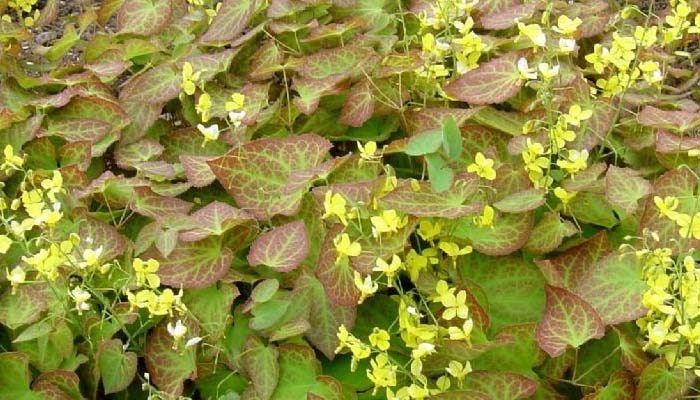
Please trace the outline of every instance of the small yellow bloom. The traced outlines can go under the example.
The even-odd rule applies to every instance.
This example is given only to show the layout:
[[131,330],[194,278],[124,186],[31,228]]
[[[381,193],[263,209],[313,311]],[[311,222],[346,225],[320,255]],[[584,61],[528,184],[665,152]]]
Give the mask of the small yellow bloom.
[[419,226],[417,230],[418,235],[425,241],[431,241],[437,237],[441,232],[442,226],[439,221],[434,223],[428,220],[421,220]]
[[553,190],[555,196],[561,200],[563,205],[566,207],[569,203],[577,194],[577,192],[573,191],[569,192],[565,190],[565,189],[561,187],[558,187]]
[[75,303],[75,307],[78,312],[78,315],[82,315],[83,311],[89,310],[90,306],[87,302],[88,302],[91,297],[90,293],[79,286],[76,286],[75,288],[69,291],[69,296],[73,299]]
[[460,290],[456,295],[450,294],[442,297],[442,304],[445,308],[445,309],[441,317],[446,320],[451,320],[458,316],[461,319],[467,319],[469,315],[469,309],[466,304],[466,300],[467,296],[466,291]]
[[676,222],[681,228],[678,233],[684,238],[688,238],[692,237],[695,239],[700,239],[700,212],[693,214],[693,216],[686,214],[679,213],[676,218]]
[[199,98],[196,106],[195,107],[197,113],[201,115],[202,122],[207,122],[209,119],[209,112],[211,108],[212,104],[211,98],[208,93],[202,93]]
[[522,57],[517,60],[517,66],[521,79],[528,80],[533,80],[537,79],[537,73],[535,68],[530,68],[527,59]]
[[185,62],[183,66],[182,75],[182,83],[181,85],[184,92],[188,95],[194,95],[196,88],[196,82],[200,79],[201,71],[193,72],[193,67],[189,62]]
[[390,335],[386,330],[374,327],[372,332],[369,337],[370,344],[381,351],[385,351],[389,349],[390,345]]
[[546,46],[546,37],[540,25],[536,24],[532,24],[526,25],[524,23],[518,22],[518,28],[521,36],[525,36],[529,38],[536,46],[542,47]]
[[393,255],[390,263],[388,263],[382,258],[377,258],[376,263],[376,267],[373,268],[373,271],[383,272],[387,277],[389,287],[393,287],[393,279],[397,271],[399,271],[403,265],[403,264],[399,256]]
[[560,70],[560,66],[558,65],[551,66],[547,63],[538,63],[538,69],[543,78],[546,83],[558,75]]
[[325,211],[321,218],[325,219],[335,215],[339,218],[342,223],[347,226],[348,222],[346,216],[346,201],[343,196],[338,193],[333,193],[329,190],[325,192],[324,207]]
[[359,242],[351,242],[348,233],[343,233],[343,234],[336,236],[333,241],[338,254],[336,262],[337,262],[343,257],[354,257],[359,256],[362,250],[361,246]]
[[460,381],[462,381],[466,375],[468,375],[472,370],[470,362],[466,361],[464,365],[457,361],[453,360],[449,362],[448,366],[445,370],[452,376]]
[[583,21],[578,17],[572,20],[567,15],[562,15],[558,17],[557,26],[553,27],[553,30],[565,36],[573,36],[576,32],[578,28],[582,23]]
[[496,172],[493,167],[494,163],[493,159],[486,158],[483,153],[479,152],[475,156],[475,162],[468,166],[467,171],[471,173],[475,173],[479,176],[483,178],[488,180],[492,180],[496,179]]
[[372,280],[371,275],[367,275],[363,280],[361,273],[354,271],[354,283],[356,287],[360,292],[360,297],[358,300],[358,304],[362,304],[364,300],[368,297],[372,295],[376,292],[378,288],[378,284]]
[[375,238],[384,233],[396,233],[401,228],[402,228],[408,224],[408,217],[401,218],[395,210],[385,210],[380,215],[371,217],[370,220],[372,224],[372,233]]
[[439,248],[446,253],[449,257],[457,257],[463,255],[469,254],[473,251],[472,247],[468,245],[462,248],[459,247],[456,243],[448,241],[440,241]]
[[226,102],[225,105],[225,109],[227,112],[234,111],[239,111],[244,108],[245,97],[243,94],[239,93],[235,93],[231,95],[231,101]]
[[6,278],[10,283],[12,287],[12,294],[16,294],[16,288],[21,284],[25,282],[26,278],[26,273],[20,266],[16,266],[10,271],[6,270]]
[[13,242],[8,236],[3,234],[4,235],[0,235],[0,254],[6,254],[10,247]]
[[593,113],[591,109],[583,110],[579,104],[575,104],[570,107],[568,113],[564,115],[564,120],[567,124],[579,127],[581,121],[587,120],[591,117]]
[[386,353],[379,353],[374,359],[370,361],[371,369],[367,371],[367,377],[374,383],[375,387],[373,393],[374,395],[378,387],[392,387],[396,385],[396,372],[398,368],[397,366],[392,364]]
[[14,154],[14,149],[11,144],[7,144],[4,149],[4,162],[0,165],[0,169],[5,170],[13,170],[11,169],[17,170],[21,169],[24,163],[24,159]]
[[662,199],[661,197],[655,196],[653,200],[655,204],[659,211],[660,216],[675,220],[679,214],[676,210],[680,204],[677,198],[672,196],[668,196]]
[[365,162],[373,162],[381,158],[381,154],[377,154],[377,146],[376,142],[372,141],[368,141],[364,146],[361,142],[357,142],[358,149],[360,153],[360,163]]
[[494,208],[488,205],[484,205],[483,214],[480,216],[474,217],[473,221],[475,225],[482,227],[493,227],[493,223],[495,214]]
[[145,262],[139,258],[135,258],[132,263],[132,266],[135,272],[136,278],[136,284],[138,287],[147,286],[151,288],[156,288],[160,286],[160,279],[156,273],[158,270],[160,265],[158,261],[154,259],[150,259]]
[[557,161],[557,165],[564,170],[573,176],[577,173],[587,168],[587,162],[589,155],[588,151],[584,149],[585,150],[568,150],[568,159],[560,159]]
[[197,124],[197,128],[204,137],[204,141],[202,144],[202,148],[208,141],[216,141],[219,137],[220,132],[217,124],[214,124],[207,127],[202,124]]

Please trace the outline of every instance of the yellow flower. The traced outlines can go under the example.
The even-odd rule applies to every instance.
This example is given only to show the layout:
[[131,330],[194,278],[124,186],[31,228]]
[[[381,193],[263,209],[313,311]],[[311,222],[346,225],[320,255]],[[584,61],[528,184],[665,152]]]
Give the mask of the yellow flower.
[[576,139],[576,133],[573,131],[568,129],[564,123],[556,123],[549,132],[549,136],[556,146],[557,150],[565,147],[567,142],[570,142]]
[[558,65],[551,66],[547,63],[538,63],[538,68],[545,82],[549,81],[558,75],[560,70],[560,66]]
[[168,322],[167,327],[168,334],[174,339],[173,348],[175,351],[178,347],[179,342],[183,339],[186,334],[188,330],[186,326],[181,322],[183,321],[179,320],[174,325],[170,322]]
[[445,368],[446,372],[460,381],[462,381],[466,375],[470,373],[472,369],[470,362],[466,361],[464,365],[457,361],[453,360],[449,362],[447,369]]
[[174,308],[180,310],[184,310],[184,306],[180,302],[182,295],[182,291],[177,295],[169,288],[167,288],[159,295],[150,296],[148,300],[148,308],[149,312],[152,316],[171,315]]
[[375,386],[373,393],[375,395],[378,387],[392,387],[396,385],[396,372],[398,367],[391,363],[386,353],[379,353],[374,359],[370,361],[371,370],[367,370],[367,377],[373,382]]
[[182,75],[182,83],[181,85],[184,92],[188,95],[194,95],[196,88],[196,82],[200,79],[201,71],[193,72],[193,67],[189,62],[185,62],[183,66]]
[[480,216],[474,217],[473,221],[477,226],[484,227],[492,227],[495,215],[495,211],[492,206],[486,205],[483,210],[483,214]]
[[63,191],[63,179],[59,171],[54,170],[53,174],[51,179],[44,179],[41,183],[42,188],[46,190],[46,194],[51,202],[57,202],[55,195]]
[[358,304],[362,304],[363,300],[372,295],[376,292],[378,288],[378,284],[372,280],[371,275],[368,275],[363,279],[360,273],[354,270],[354,283],[356,287],[360,292],[360,297],[358,300]]
[[225,105],[225,109],[227,112],[234,111],[238,111],[242,109],[244,107],[245,97],[243,94],[239,93],[235,93],[231,95],[231,101],[226,102]]
[[557,161],[557,165],[573,176],[577,173],[587,168],[587,160],[589,156],[588,150],[568,150],[568,159],[560,159]]
[[524,57],[520,57],[517,62],[517,66],[521,79],[528,80],[533,80],[537,79],[537,73],[535,68],[530,68],[528,64],[528,60]]
[[529,38],[536,46],[542,47],[546,46],[546,37],[539,24],[532,24],[526,25],[518,21],[518,27],[520,34],[525,36]]
[[152,288],[156,288],[160,286],[160,279],[156,273],[158,270],[160,265],[158,261],[154,259],[150,259],[145,262],[139,258],[135,258],[132,263],[132,266],[135,272],[136,278],[136,284],[138,287],[147,286]]
[[553,190],[555,196],[561,200],[563,205],[566,207],[566,206],[577,194],[578,193],[574,191],[568,192],[563,188],[562,187],[558,187]]
[[695,239],[700,239],[700,211],[693,216],[686,214],[679,213],[676,218],[676,222],[681,228],[678,233],[684,238],[690,238],[691,236]]
[[383,272],[387,277],[389,287],[393,287],[393,277],[395,276],[396,272],[400,270],[403,264],[399,256],[394,254],[390,263],[388,263],[382,258],[377,258],[376,263],[376,267],[373,268],[373,271]]
[[465,290],[461,290],[455,295],[451,294],[447,294],[442,297],[441,301],[445,309],[441,317],[447,320],[451,320],[457,317],[464,319],[468,318],[469,314],[469,309],[466,303],[467,294]]
[[389,349],[390,345],[390,335],[386,330],[374,327],[372,332],[369,337],[370,344],[381,351],[385,351]]
[[467,318],[463,323],[462,327],[452,326],[448,327],[448,333],[451,340],[463,340],[470,344],[470,336],[473,329],[473,321],[471,318]]
[[359,242],[351,242],[348,233],[343,233],[343,234],[336,236],[333,241],[338,255],[336,262],[337,262],[343,257],[355,257],[359,255],[362,250],[361,246]]
[[197,128],[204,137],[204,141],[202,144],[202,148],[208,141],[215,141],[219,138],[219,134],[220,134],[218,125],[214,124],[207,127],[201,124],[197,124]]
[[410,249],[410,251],[406,254],[405,259],[405,265],[407,272],[408,270],[410,280],[415,283],[418,279],[420,272],[426,269],[428,265],[428,257],[424,255],[417,253],[414,249]]
[[402,228],[408,224],[408,217],[401,218],[395,210],[385,210],[380,215],[371,217],[370,220],[372,224],[372,232],[375,239],[384,233],[393,233],[398,232],[398,229]]
[[589,119],[593,113],[591,109],[583,110],[580,105],[576,104],[570,106],[568,113],[564,115],[564,120],[567,124],[572,125],[578,127],[580,126],[580,122]]
[[576,42],[574,39],[566,38],[560,38],[558,44],[559,42],[559,51],[563,53],[569,53],[573,52],[576,48]]
[[421,220],[417,232],[420,237],[426,241],[431,241],[437,237],[441,232],[442,226],[439,221],[434,223],[428,220]]
[[9,170],[13,169],[18,170],[22,167],[24,163],[24,159],[14,154],[14,149],[11,144],[7,144],[4,149],[4,162],[0,165],[0,169],[5,170]]
[[487,158],[479,151],[475,156],[475,162],[468,166],[467,171],[471,173],[475,173],[479,176],[485,179],[490,180],[494,180],[496,177],[496,172],[493,167],[494,163],[494,160]]
[[75,303],[75,307],[78,312],[78,315],[82,315],[82,311],[89,310],[89,305],[87,302],[91,298],[91,294],[87,291],[85,291],[81,286],[77,286],[69,291],[69,296],[73,299]]
[[634,33],[634,38],[639,46],[646,48],[653,46],[657,40],[657,35],[658,27],[654,26],[647,28],[642,27],[644,26],[636,26]]
[[10,283],[12,287],[12,294],[16,294],[16,288],[21,284],[25,282],[26,278],[26,273],[20,266],[16,266],[10,271],[6,270],[6,278]]
[[661,197],[655,196],[653,200],[655,204],[659,211],[660,216],[675,220],[679,214],[679,213],[675,211],[679,205],[679,201],[676,197],[668,196],[662,199]]
[[6,254],[8,250],[13,242],[8,236],[3,234],[4,235],[0,235],[0,254]]
[[39,189],[34,189],[30,191],[24,191],[21,196],[21,201],[24,206],[25,210],[30,217],[35,219],[40,217],[45,204],[43,200],[43,191]]
[[79,268],[87,268],[99,266],[99,258],[103,250],[103,246],[99,246],[96,250],[90,249],[85,249],[82,256],[84,260],[78,264]]
[[207,93],[202,93],[199,98],[196,106],[195,107],[197,113],[201,115],[202,122],[207,122],[209,119],[209,112],[211,108],[212,104],[210,95]]
[[440,249],[453,259],[453,266],[456,266],[456,258],[462,255],[470,254],[473,250],[472,246],[468,245],[460,249],[459,245],[453,242],[447,241],[440,241],[439,246]]
[[325,192],[324,206],[325,212],[321,218],[325,219],[334,215],[338,217],[343,224],[347,226],[348,223],[346,217],[346,200],[338,193],[333,193],[329,190]]
[[578,28],[582,23],[583,21],[578,17],[572,20],[567,15],[562,15],[558,17],[557,26],[553,27],[553,30],[565,36],[573,36],[576,32]]
[[358,149],[360,152],[360,165],[364,161],[369,162],[373,162],[381,158],[381,155],[377,155],[377,146],[376,142],[372,141],[368,141],[364,146],[361,142],[357,142]]

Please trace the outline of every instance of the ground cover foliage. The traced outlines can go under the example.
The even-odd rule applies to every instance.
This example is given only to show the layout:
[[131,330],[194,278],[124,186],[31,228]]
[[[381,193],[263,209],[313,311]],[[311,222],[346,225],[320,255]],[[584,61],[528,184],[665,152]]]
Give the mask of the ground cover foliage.
[[168,398],[284,400],[387,399],[527,399],[666,400],[696,397],[700,338],[700,178],[699,1],[449,0],[1,0],[0,5],[0,269],[0,399]]

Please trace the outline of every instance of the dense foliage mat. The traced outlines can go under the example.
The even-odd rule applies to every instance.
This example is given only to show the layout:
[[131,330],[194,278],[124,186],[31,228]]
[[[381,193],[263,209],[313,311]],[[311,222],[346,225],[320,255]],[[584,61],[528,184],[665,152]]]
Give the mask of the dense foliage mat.
[[519,0],[0,0],[0,383],[0,399],[247,399],[251,400],[430,399],[513,400],[517,399],[662,400],[698,397],[700,369],[700,114],[700,1]]

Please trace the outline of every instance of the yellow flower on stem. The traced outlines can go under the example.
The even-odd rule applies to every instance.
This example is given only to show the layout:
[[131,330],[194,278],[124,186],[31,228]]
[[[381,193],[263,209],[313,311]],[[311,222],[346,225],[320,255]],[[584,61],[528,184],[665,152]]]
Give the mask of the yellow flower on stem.
[[0,165],[0,169],[7,171],[10,170],[20,170],[24,163],[24,158],[15,155],[13,145],[7,144],[4,149],[4,162]]
[[437,237],[441,232],[442,226],[439,221],[434,223],[428,220],[421,220],[419,226],[417,230],[418,235],[425,241],[431,241]]
[[693,216],[686,214],[679,213],[676,218],[676,222],[681,228],[678,233],[684,238],[689,238],[700,239],[700,212],[696,212]]
[[354,271],[354,283],[356,287],[360,292],[360,297],[358,300],[358,304],[362,304],[363,301],[368,297],[372,295],[376,292],[378,288],[378,284],[372,280],[371,275],[367,275],[363,280],[361,273]]
[[199,98],[196,106],[195,107],[196,112],[201,115],[202,122],[207,122],[209,119],[209,112],[212,106],[211,96],[207,93],[202,93]]
[[471,173],[475,173],[479,176],[485,179],[490,180],[494,180],[496,177],[496,172],[493,167],[494,163],[493,159],[486,158],[483,153],[479,152],[475,156],[475,162],[468,166],[467,171]]
[[396,210],[385,210],[380,215],[371,217],[370,220],[372,224],[372,232],[375,239],[384,233],[393,233],[398,232],[398,229],[402,228],[408,224],[408,217],[401,218]]
[[469,309],[466,304],[467,292],[461,289],[456,295],[452,294],[447,294],[442,297],[441,301],[445,309],[441,317],[446,320],[451,320],[457,317],[464,319],[468,318],[469,314]]
[[369,337],[370,344],[381,351],[385,351],[389,349],[390,345],[390,335],[386,330],[374,327],[372,332]]
[[557,22],[557,26],[553,27],[552,29],[557,32],[565,36],[573,36],[576,32],[578,28],[583,22],[579,17],[572,19],[565,15],[560,15]]
[[200,79],[201,71],[194,72],[191,63],[187,62],[183,63],[182,76],[182,81],[181,86],[186,95],[194,95],[196,88],[196,82]]
[[373,268],[373,271],[383,272],[387,277],[389,287],[393,287],[393,279],[397,271],[399,271],[403,265],[400,257],[394,254],[390,263],[388,263],[382,258],[377,258],[376,263],[376,267]]
[[135,258],[132,263],[132,266],[135,272],[136,278],[136,284],[138,287],[147,286],[151,288],[156,288],[160,286],[160,279],[156,273],[158,270],[160,265],[158,261],[154,259],[150,259],[144,262],[141,258]]
[[12,294],[15,294],[17,287],[21,284],[25,282],[26,278],[26,273],[20,266],[16,266],[10,271],[6,270],[6,278],[10,283],[12,287]]
[[482,227],[493,227],[493,223],[495,215],[495,211],[494,208],[488,205],[485,205],[481,216],[474,217],[473,221],[475,225]]
[[360,243],[356,241],[352,243],[347,233],[343,233],[343,234],[336,236],[333,241],[338,255],[336,261],[337,263],[344,257],[356,257],[361,253],[362,249]]
[[0,254],[6,254],[10,247],[13,242],[8,236],[3,234],[4,235],[0,235]]
[[540,25],[536,24],[532,24],[526,25],[524,23],[518,22],[518,28],[521,36],[526,36],[534,44],[539,47],[543,47],[546,46],[546,37]]
[[468,375],[472,370],[470,362],[466,361],[464,365],[457,361],[453,360],[449,362],[448,367],[444,369],[452,376],[461,382],[467,374]]
[[361,142],[357,142],[357,146],[360,153],[360,166],[364,162],[374,162],[381,158],[381,154],[377,154],[377,150],[378,150],[376,142],[372,141],[369,141],[363,145]]
[[235,93],[231,95],[231,100],[225,103],[225,109],[227,112],[234,111],[238,111],[243,109],[245,101],[245,96],[240,93]]
[[679,213],[675,211],[679,205],[679,200],[675,197],[671,196],[667,196],[662,199],[661,197],[655,196],[653,200],[656,207],[658,208],[660,216],[668,218],[674,220],[678,217]]
[[587,162],[589,155],[588,151],[584,149],[585,150],[568,150],[568,159],[560,159],[557,161],[557,165],[568,173],[574,177],[576,173],[577,173],[587,168]]
[[573,198],[575,198],[577,194],[577,192],[573,191],[568,191],[561,187],[558,187],[553,190],[555,196],[560,199],[565,208]]
[[348,222],[346,216],[347,215],[346,208],[346,201],[343,196],[338,193],[333,193],[329,189],[325,194],[324,203],[324,207],[325,211],[321,218],[324,219],[334,216],[338,217],[343,224],[347,226]]
[[376,394],[377,389],[381,387],[392,387],[396,385],[396,372],[398,367],[392,364],[386,353],[379,353],[374,359],[370,361],[371,370],[367,370],[367,376],[374,384],[373,394]]

